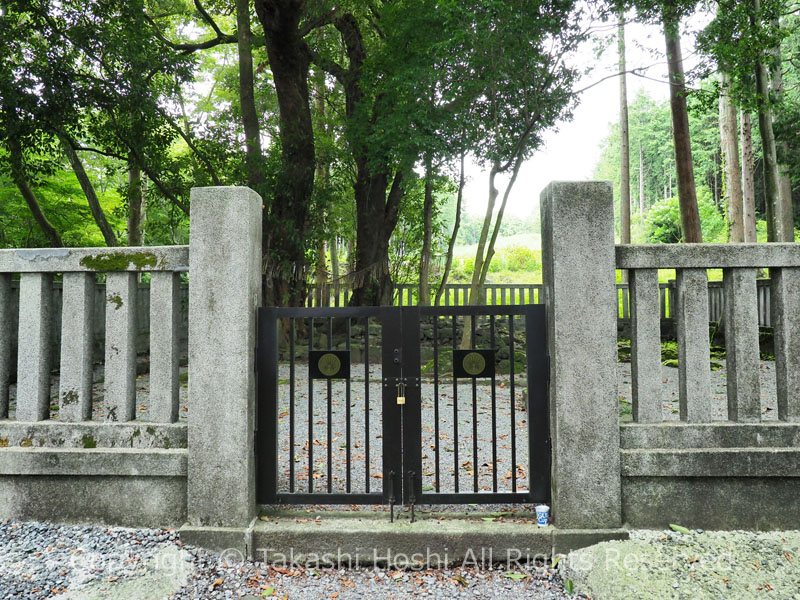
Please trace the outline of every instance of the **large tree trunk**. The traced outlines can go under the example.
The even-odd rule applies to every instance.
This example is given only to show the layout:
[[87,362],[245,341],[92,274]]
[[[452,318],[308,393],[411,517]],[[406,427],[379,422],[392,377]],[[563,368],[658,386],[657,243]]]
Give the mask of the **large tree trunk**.
[[753,243],[757,242],[756,227],[755,200],[754,161],[754,156],[752,142],[752,129],[750,113],[740,110],[741,128],[741,158],[742,180],[743,216],[744,242]]
[[264,175],[262,167],[262,151],[260,137],[260,128],[254,95],[254,83],[252,49],[252,33],[250,23],[250,0],[236,0],[237,40],[239,79],[239,90],[240,102],[245,139],[247,180],[248,185],[257,192],[263,193]]
[[728,242],[745,242],[743,211],[743,203],[741,177],[741,168],[739,160],[738,137],[736,111],[729,96],[730,86],[730,77],[722,71],[719,101],[719,115],[721,144],[727,201],[728,225]]
[[302,0],[255,0],[256,12],[264,30],[267,52],[278,101],[282,167],[276,191],[264,213],[262,246],[265,266],[264,289],[264,302],[268,305],[289,305],[301,306],[305,303],[307,283],[307,266],[305,258],[305,244],[309,221],[309,210],[314,183],[315,167],[315,154],[308,82],[310,54],[299,29],[300,20],[306,14],[306,3]]
[[[759,128],[762,145],[764,172],[765,204],[767,221],[768,241],[773,242],[784,241],[784,225],[781,218],[782,212],[780,188],[780,175],[777,160],[777,148],[773,128],[773,122],[770,95],[770,79],[763,55],[757,59],[755,65],[755,72]],[[750,16],[750,24],[753,31],[757,31],[760,26],[760,0],[752,0]]]
[[678,181],[678,193],[684,242],[702,242],[702,232],[696,195],[689,125],[679,27],[679,21],[673,0],[671,0],[664,5],[664,28],[670,84],[670,100],[673,126],[674,148]]
[[106,244],[110,247],[118,246],[118,241],[103,211],[93,186],[90,181],[81,161],[75,150],[71,140],[65,135],[60,135],[59,138],[63,149],[85,195],[94,219],[104,238]]
[[[399,205],[404,193],[406,169],[400,166],[394,167],[389,163],[389,159],[377,160],[363,141],[363,132],[353,132],[350,141],[350,149],[356,165],[356,175],[354,183],[354,193],[356,204],[357,233],[355,255],[355,268],[352,274],[353,292],[349,303],[354,306],[367,305],[392,305],[393,287],[389,269],[389,242],[397,224],[399,213]],[[334,74],[343,86],[345,95],[345,108],[349,126],[372,128],[374,120],[355,122],[363,118],[363,114],[375,114],[376,110],[392,110],[391,103],[385,102],[386,98],[376,98],[372,106],[367,109],[363,106],[365,99],[361,84],[362,68],[367,57],[367,50],[356,18],[349,13],[335,19],[334,24],[341,35],[349,63],[347,70],[337,65]]]
[[386,194],[388,179],[386,175],[371,175],[365,158],[358,169],[355,185],[355,192],[357,212],[357,236],[355,270],[352,275],[353,290],[349,305],[356,306],[373,306],[391,305],[393,301],[393,283],[391,279],[389,267],[389,243],[399,216],[399,205],[403,194],[404,174],[401,170],[396,172],[390,190]]
[[464,157],[463,151],[460,158],[460,171],[454,222],[453,229],[448,245],[447,255],[441,280],[438,288],[436,292],[435,305],[439,305],[446,286],[451,268],[457,238],[460,226],[463,195],[463,191],[465,184]]
[[[785,141],[776,141],[779,164],[779,187],[780,203],[783,237],[781,241],[788,242],[794,242],[794,217],[792,193],[792,183],[787,164],[780,164],[781,156],[788,154],[788,147]],[[784,91],[781,54],[780,44],[772,49],[773,59],[771,66],[771,86],[776,103],[781,101]],[[780,26],[779,22],[772,23],[777,30]]]
[[144,220],[145,206],[145,197],[143,191],[143,184],[140,169],[135,166],[129,166],[128,173],[128,189],[129,211],[127,222],[128,236],[128,246],[139,246],[143,245],[143,229],[142,224]]
[[[330,306],[330,296],[328,284],[329,278],[325,248],[325,240],[320,238],[318,242],[316,272],[316,290],[317,306]],[[314,75],[314,94],[316,114],[316,128],[319,133],[324,133],[326,128],[325,119],[325,103],[324,99],[325,89],[325,75],[321,69],[316,69]],[[315,178],[318,183],[323,185],[327,188],[329,181],[329,162],[325,156],[321,154],[316,162]],[[327,220],[327,215],[323,215],[321,229],[325,231],[325,224]],[[318,29],[317,34],[318,40],[322,39],[322,31]],[[326,206],[320,209],[325,211]]]
[[620,136],[620,244],[630,244],[631,240],[630,161],[629,134],[626,75],[625,39],[624,34],[624,9],[619,9],[618,14],[618,32],[619,76]]
[[780,176],[777,161],[777,150],[772,123],[772,113],[769,98],[769,89],[767,81],[767,72],[763,61],[759,61],[756,67],[756,81],[758,96],[758,111],[759,129],[762,145],[764,176],[765,209],[766,209],[768,237],[768,242],[777,242],[784,240],[783,223],[781,219]]
[[433,209],[433,183],[432,162],[430,156],[426,156],[425,165],[424,197],[423,208],[423,242],[421,254],[419,273],[419,305],[426,306],[430,304],[430,284],[429,280],[432,255],[432,231]]

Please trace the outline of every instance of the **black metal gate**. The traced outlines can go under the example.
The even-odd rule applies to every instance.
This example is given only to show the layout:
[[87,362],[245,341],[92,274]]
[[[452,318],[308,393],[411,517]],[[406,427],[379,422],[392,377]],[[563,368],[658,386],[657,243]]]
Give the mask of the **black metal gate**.
[[525,503],[549,501],[550,459],[548,397],[549,364],[546,352],[545,306],[541,305],[516,306],[292,308],[263,308],[259,310],[257,430],[256,434],[257,496],[258,503],[360,504]]

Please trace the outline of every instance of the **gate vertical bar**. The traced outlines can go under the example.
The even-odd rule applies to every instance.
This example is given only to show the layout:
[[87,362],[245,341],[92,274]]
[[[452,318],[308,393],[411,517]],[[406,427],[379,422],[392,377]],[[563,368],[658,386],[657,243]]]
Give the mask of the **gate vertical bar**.
[[413,505],[419,502],[422,493],[421,422],[420,315],[419,307],[405,307],[402,312],[402,326],[403,340],[402,357],[403,377],[406,383],[406,404],[402,407],[403,417],[403,459],[404,479],[403,502]]
[[[459,460],[459,445],[458,422],[458,380],[453,374],[453,456],[454,466],[453,470],[454,482],[454,489],[455,493],[459,493],[459,472],[458,468]],[[457,346],[457,319],[455,313],[452,316],[452,361],[454,364],[455,358],[455,353]]]
[[433,398],[434,420],[435,473],[435,491],[440,493],[441,489],[440,462],[440,443],[439,420],[439,357],[438,329],[439,319],[438,315],[434,315],[433,320],[433,344],[434,362],[433,366],[434,372],[434,393]]
[[[328,493],[332,493],[332,482],[333,472],[332,468],[333,458],[332,409],[333,398],[332,397],[332,381],[329,377],[327,380],[327,422],[326,433],[327,455],[327,489]],[[332,318],[328,316],[327,323],[327,349],[332,350],[332,337],[333,333]]]
[[[472,397],[472,455],[473,477],[473,492],[478,492],[479,485],[478,470],[479,463],[478,456],[478,418],[477,379],[471,377]],[[470,317],[471,337],[472,348],[476,348],[476,323],[478,319],[478,315],[474,315]],[[454,467],[458,469],[459,465]]]
[[365,425],[364,429],[365,449],[365,492],[370,494],[370,469],[369,465],[370,457],[370,378],[370,316],[365,316],[364,351],[365,373],[364,412],[365,410]]
[[517,493],[517,477],[516,454],[516,419],[515,412],[516,408],[515,371],[515,345],[514,314],[508,316],[509,340],[509,348],[510,392],[511,448],[511,462],[512,492]]
[[[258,389],[256,441],[257,465],[258,472],[256,493],[259,503],[269,504],[275,503],[278,486],[278,449],[279,445],[278,428],[278,359],[278,319],[274,310],[267,308],[260,308],[258,312],[258,342],[257,365]],[[290,434],[290,447],[295,442]]]
[[[307,405],[308,437],[307,441],[308,451],[308,490],[310,494],[314,491],[313,476],[314,467],[313,462],[313,449],[314,445],[313,430],[314,420],[313,416],[314,390],[314,380],[311,376],[311,366],[309,360],[308,369],[308,401]],[[314,319],[312,316],[309,320],[308,347],[309,351],[313,350]]]
[[383,495],[384,501],[394,504],[402,501],[402,457],[401,412],[396,400],[397,396],[397,384],[402,372],[402,320],[397,317],[397,308],[387,307],[381,311],[382,349],[382,411]]
[[290,354],[289,379],[289,464],[290,490],[291,494],[295,492],[295,478],[294,459],[295,437],[295,351],[296,323],[295,318],[289,318],[290,328],[290,345],[289,350]]

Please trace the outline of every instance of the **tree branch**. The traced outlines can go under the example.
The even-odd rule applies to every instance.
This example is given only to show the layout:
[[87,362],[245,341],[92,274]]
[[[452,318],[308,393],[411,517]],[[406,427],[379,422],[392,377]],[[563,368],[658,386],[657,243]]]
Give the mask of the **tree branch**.
[[308,49],[312,62],[332,76],[343,86],[346,84],[347,76],[347,72],[344,68],[334,61],[322,56],[317,52],[308,47]]
[[220,186],[221,184],[213,166],[208,158],[196,146],[189,135],[176,123],[174,119],[170,116],[162,109],[156,105],[156,109],[174,130],[175,129],[185,142],[190,149],[195,153],[206,166],[215,186]]
[[335,7],[319,17],[310,20],[299,28],[298,35],[301,38],[305,36],[312,31],[322,26],[332,23],[338,12],[339,7]]
[[201,50],[211,48],[221,44],[234,43],[238,42],[237,36],[223,33],[210,16],[202,7],[199,2],[195,0],[195,5],[202,17],[204,21],[210,24],[216,35],[216,36],[203,42],[193,43],[177,43],[173,42],[164,36],[155,20],[145,13],[144,17],[150,23],[153,28],[157,38],[174,50],[179,50],[185,55]]

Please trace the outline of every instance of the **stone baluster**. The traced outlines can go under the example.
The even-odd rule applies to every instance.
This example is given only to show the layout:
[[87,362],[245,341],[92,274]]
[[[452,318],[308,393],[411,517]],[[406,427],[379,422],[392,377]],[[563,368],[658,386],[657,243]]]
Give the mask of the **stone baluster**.
[[150,407],[149,416],[152,421],[171,423],[177,421],[179,406],[179,336],[180,314],[180,276],[173,272],[153,272],[151,276],[150,291]]
[[713,412],[710,383],[709,320],[709,307],[708,287],[706,270],[697,268],[677,269],[677,327],[679,370],[679,403],[681,420],[689,422],[708,422],[712,420]]
[[106,332],[105,355],[105,420],[124,422],[134,420],[136,415],[136,310],[137,272],[113,272],[107,274],[106,289]]
[[729,421],[748,422],[760,421],[761,407],[759,371],[759,350],[758,305],[755,270],[744,268],[729,268],[723,270],[724,284],[724,318],[726,353],[728,416]]
[[631,358],[632,408],[634,421],[642,423],[662,422],[660,320],[660,310],[658,276],[658,269],[630,269],[629,274],[630,308],[631,322]]
[[63,275],[61,353],[59,401],[59,419],[63,421],[82,421],[91,419],[92,403],[92,389],[93,309],[96,280],[94,273],[78,272],[68,272]]
[[40,421],[49,418],[50,390],[51,350],[50,336],[51,332],[51,306],[53,278],[51,273],[34,273],[21,274],[19,302],[19,324],[17,401],[16,418],[20,421]]

